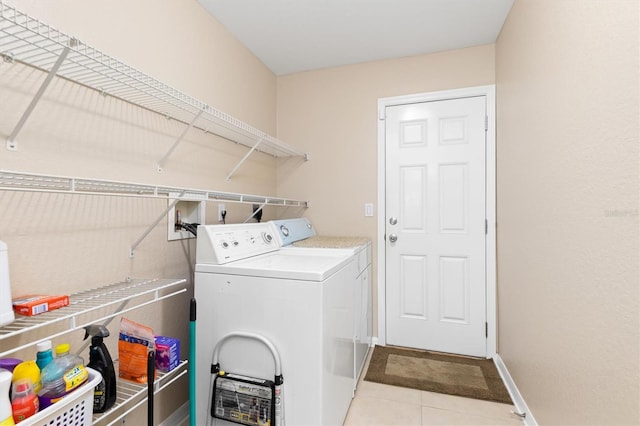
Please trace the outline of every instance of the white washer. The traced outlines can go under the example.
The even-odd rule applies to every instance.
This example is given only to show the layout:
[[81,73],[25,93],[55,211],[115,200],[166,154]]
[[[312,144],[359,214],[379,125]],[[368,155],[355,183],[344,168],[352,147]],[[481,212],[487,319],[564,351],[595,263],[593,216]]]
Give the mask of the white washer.
[[[197,303],[196,336],[196,424],[233,424],[210,417],[210,394],[212,354],[218,341],[230,332],[248,332],[260,334],[272,342],[279,352],[282,363],[285,425],[342,425],[352,397],[353,359],[352,330],[354,294],[350,283],[356,267],[351,254],[318,250],[317,254],[280,250],[269,223],[253,224],[199,226],[198,231],[195,277],[195,296]],[[220,368],[228,372],[259,378],[272,380],[275,372],[273,358],[268,349],[256,341],[238,338],[226,342],[219,352]]]
[[271,221],[273,232],[283,250],[301,250],[312,256],[319,250],[327,250],[337,253],[348,253],[353,256],[356,267],[356,274],[354,278],[354,319],[355,323],[353,340],[354,344],[354,392],[363,369],[368,352],[372,344],[372,326],[371,267],[371,241],[365,237],[341,237],[319,236],[310,221],[306,218],[296,218]]

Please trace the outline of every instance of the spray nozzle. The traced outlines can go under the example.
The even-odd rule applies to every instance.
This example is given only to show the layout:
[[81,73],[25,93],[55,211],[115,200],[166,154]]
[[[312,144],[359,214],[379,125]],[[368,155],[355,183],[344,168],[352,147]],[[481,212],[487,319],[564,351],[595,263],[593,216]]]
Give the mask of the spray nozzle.
[[84,326],[85,331],[85,335],[83,340],[86,340],[89,336],[96,337],[108,337],[110,334],[108,330],[105,326],[97,324],[93,324],[95,325]]

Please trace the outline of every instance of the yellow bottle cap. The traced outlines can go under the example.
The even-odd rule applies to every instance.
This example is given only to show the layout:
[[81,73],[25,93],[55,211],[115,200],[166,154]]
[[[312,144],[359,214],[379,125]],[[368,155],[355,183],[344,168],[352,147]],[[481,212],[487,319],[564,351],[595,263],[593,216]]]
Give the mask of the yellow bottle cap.
[[67,343],[62,343],[64,344],[57,345],[55,349],[56,355],[59,355],[70,351],[70,345]]

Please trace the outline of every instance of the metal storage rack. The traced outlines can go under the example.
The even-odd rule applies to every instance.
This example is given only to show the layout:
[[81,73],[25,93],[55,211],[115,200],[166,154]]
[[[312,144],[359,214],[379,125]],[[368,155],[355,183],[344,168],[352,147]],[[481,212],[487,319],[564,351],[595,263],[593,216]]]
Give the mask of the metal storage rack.
[[49,74],[7,140],[7,149],[17,150],[17,136],[54,76],[61,77],[99,92],[106,96],[111,96],[184,123],[186,127],[174,144],[158,162],[158,171],[162,171],[165,161],[191,128],[195,128],[212,133],[231,141],[247,146],[251,149],[230,172],[227,180],[253,151],[260,151],[276,157],[297,156],[308,159],[307,154],[237,119],[163,83],[77,39],[58,30],[12,7],[0,0],[0,54],[5,62],[18,62],[38,69]]
[[[249,148],[248,152],[230,171],[226,177],[228,181],[253,152],[257,151],[276,157],[298,157],[309,160],[306,153],[237,119],[163,83],[79,40],[29,16],[0,0],[0,56],[4,62],[32,67],[45,73],[46,77],[7,139],[6,146],[11,152],[18,149],[18,136],[54,77],[64,79],[182,123],[186,126],[163,157],[158,160],[157,170],[161,173],[168,158],[191,129],[198,129]],[[0,352],[0,357],[25,349],[41,341],[77,330],[88,324],[107,320],[126,312],[183,293],[184,289],[160,296],[159,291],[184,283],[184,280],[151,280],[120,283],[72,295],[70,306],[33,317],[20,318],[13,323],[0,328],[0,341],[25,333],[56,325],[68,325],[66,330],[50,334],[47,338],[38,340]],[[0,189],[7,190],[159,198],[171,200],[236,202],[280,206],[309,207],[307,202],[274,197],[101,180],[54,176],[31,173],[0,171]],[[120,382],[116,407],[106,413],[94,417],[94,422],[113,424],[144,402],[145,385]],[[170,373],[159,373],[153,390],[157,393],[186,373],[186,360]],[[153,299],[125,309],[129,301],[145,295]],[[100,317],[99,310],[105,307],[115,307],[115,313]],[[139,242],[147,235],[148,231],[131,246],[131,255]]]
[[308,202],[275,197],[225,192],[152,185],[102,180],[55,176],[5,171],[0,170],[0,189],[6,190],[96,195],[106,195],[140,197],[157,198],[163,198],[170,201],[169,205],[166,210],[161,213],[158,218],[137,241],[132,244],[129,255],[133,257],[135,249],[138,245],[160,221],[171,208],[179,201],[211,201],[259,204],[261,210],[265,205],[291,207],[308,207]]
[[[112,425],[118,422],[130,413],[147,401],[146,397],[148,389],[146,384],[140,384],[129,381],[119,380],[117,390],[117,397],[115,406],[103,413],[93,415],[93,425],[99,424]],[[176,368],[169,372],[163,372],[159,371],[154,383],[154,395],[160,392],[177,380],[187,374],[186,366],[188,361],[183,360]],[[124,411],[120,411],[125,407]]]
[[283,198],[208,190],[143,184],[114,181],[37,174],[7,171],[0,170],[0,189],[5,190],[40,192],[49,192],[94,195],[107,195],[172,199],[176,198],[189,201],[216,201],[261,204],[274,206],[297,207],[308,207],[308,202]]
[[[102,321],[106,322],[119,315],[175,296],[186,292],[185,279],[152,279],[150,280],[132,280],[91,289],[70,295],[68,306],[32,317],[26,316],[18,316],[15,321],[0,328],[0,341],[55,325],[64,330],[49,333],[46,337],[0,352],[0,358],[33,346],[42,341],[61,336],[80,329],[87,325],[97,323]],[[94,424],[108,422],[112,424],[121,419],[146,401],[147,385],[119,380],[117,400],[115,406],[106,412],[94,415]],[[183,360],[177,368],[167,373],[159,372],[154,383],[154,395],[188,373],[186,366],[189,361]],[[112,312],[105,315],[101,311],[112,308]],[[47,409],[56,409],[55,404]],[[127,307],[130,301],[135,303]]]

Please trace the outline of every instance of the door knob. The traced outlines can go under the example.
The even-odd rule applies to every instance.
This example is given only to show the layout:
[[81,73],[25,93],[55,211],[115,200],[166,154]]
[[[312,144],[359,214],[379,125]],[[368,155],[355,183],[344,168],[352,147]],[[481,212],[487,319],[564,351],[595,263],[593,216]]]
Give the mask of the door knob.
[[389,236],[389,240],[392,244],[393,243],[397,241],[397,235],[395,234],[390,234]]
[[397,218],[393,217],[392,216],[389,220],[389,223],[392,225],[396,225],[397,223]]

